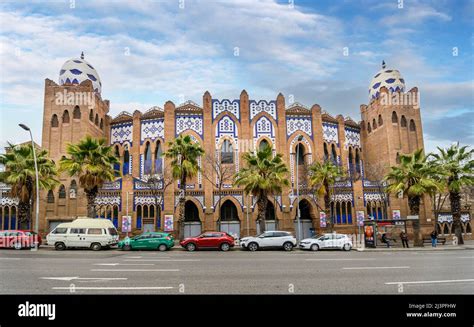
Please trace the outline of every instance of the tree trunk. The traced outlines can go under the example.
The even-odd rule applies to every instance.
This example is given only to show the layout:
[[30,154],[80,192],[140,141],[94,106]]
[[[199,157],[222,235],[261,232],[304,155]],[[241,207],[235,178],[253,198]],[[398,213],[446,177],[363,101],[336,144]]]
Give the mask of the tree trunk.
[[[420,228],[420,221],[418,218],[417,220],[413,220],[413,225],[412,223],[414,234],[414,246],[417,247],[423,247],[423,241]],[[419,218],[420,204],[420,197],[418,196],[408,197],[408,202],[410,210],[410,214],[413,215],[418,215]]]
[[[31,206],[29,201],[20,201],[18,205],[17,222],[18,229],[26,229],[25,226],[29,221],[31,225]],[[33,226],[28,226],[31,228]]]
[[325,182],[324,184],[325,190],[324,199],[325,207],[326,219],[326,223],[328,227],[330,232],[334,232],[333,231],[334,224],[330,206],[330,198],[329,187],[328,183]]
[[181,191],[179,201],[179,208],[178,229],[178,236],[179,240],[183,240],[184,238],[184,232],[185,212],[186,188],[186,184],[187,180],[186,181],[186,176],[181,177],[181,183],[180,188],[181,186]]
[[90,218],[94,218],[96,217],[96,213],[95,202],[98,192],[98,188],[96,187],[93,188],[89,190],[85,190],[86,195],[87,199],[87,216]]
[[458,244],[464,244],[462,232],[461,219],[461,197],[459,193],[460,192],[450,192],[449,196],[450,198],[451,211],[453,219],[453,225],[455,236],[456,236],[458,240]]
[[266,195],[262,194],[260,194],[257,202],[258,212],[258,218],[260,229],[260,233],[264,233],[266,229],[265,226],[266,208],[267,210],[268,199]]

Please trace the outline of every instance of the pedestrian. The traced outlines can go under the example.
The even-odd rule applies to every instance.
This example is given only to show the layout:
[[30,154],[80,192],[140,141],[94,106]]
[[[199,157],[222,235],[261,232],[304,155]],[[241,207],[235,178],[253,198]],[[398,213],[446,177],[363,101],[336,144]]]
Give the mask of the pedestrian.
[[431,234],[432,247],[436,247],[437,243],[438,233],[435,231],[437,230],[433,230],[433,232]]
[[382,238],[381,236],[382,243],[386,243],[387,244],[387,248],[390,248],[390,240],[385,232],[384,234],[383,232]]
[[403,230],[400,234],[400,238],[402,242],[403,248],[409,248],[408,240],[408,236]]

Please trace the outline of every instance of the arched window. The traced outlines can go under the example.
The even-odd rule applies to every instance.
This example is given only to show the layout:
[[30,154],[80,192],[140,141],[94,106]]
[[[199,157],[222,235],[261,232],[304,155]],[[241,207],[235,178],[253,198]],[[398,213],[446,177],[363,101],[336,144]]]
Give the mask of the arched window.
[[62,123],[68,123],[70,122],[70,118],[68,110],[65,110],[63,114],[62,121]]
[[117,163],[114,163],[115,176],[118,177],[120,174],[120,154],[118,145],[117,144],[114,148],[114,154],[118,161]]
[[410,131],[415,132],[416,130],[416,128],[415,123],[413,119],[410,120],[410,125],[409,127]]
[[136,210],[137,210],[136,227],[136,229],[141,229],[142,227],[142,206],[140,205],[138,205]]
[[152,170],[152,162],[151,147],[149,142],[147,142],[145,146],[144,161],[144,173],[147,175],[151,174]]
[[395,111],[393,111],[392,114],[392,123],[394,124],[398,124],[398,117]]
[[197,207],[193,202],[188,200],[185,204],[185,221],[188,222],[199,222],[200,220],[199,215],[199,211]]
[[99,124],[100,129],[104,130],[103,129],[104,125],[103,124],[103,120],[101,117],[100,122],[100,126]]
[[349,147],[348,159],[349,163],[349,170],[352,174],[354,167],[353,156],[353,152],[352,147]]
[[89,119],[92,123],[93,122],[94,116],[93,111],[91,108],[89,115]]
[[337,165],[337,157],[336,148],[335,144],[332,144],[331,147],[331,159],[335,165],[336,163]]
[[328,148],[327,147],[327,143],[325,143],[323,144],[324,152],[324,159],[325,161],[328,160],[329,156]]
[[61,199],[66,198],[66,190],[64,185],[60,185],[58,194],[58,198],[60,198]]
[[59,125],[59,123],[58,118],[56,114],[55,113],[52,117],[51,122],[51,127],[58,127]]
[[128,145],[125,145],[124,149],[123,166],[122,174],[125,175],[130,174],[130,157]]
[[267,147],[271,147],[270,146],[267,140],[264,139],[260,141],[259,148],[260,151]]
[[305,161],[305,148],[303,144],[302,143],[298,143],[295,149],[297,158],[298,165],[304,165]]
[[81,113],[80,108],[79,106],[75,106],[73,112],[73,119],[80,119],[81,117]]
[[356,152],[355,156],[355,160],[356,168],[357,173],[361,173],[361,169],[360,156],[359,149],[356,149],[355,154]]
[[368,133],[371,133],[372,129],[371,128],[370,122],[369,122],[367,127]]
[[70,184],[70,198],[76,198],[77,194],[77,184],[75,180],[72,180]]
[[99,123],[99,118],[98,114],[96,114],[95,119],[94,123],[95,121],[95,125],[97,125],[98,127]]
[[222,144],[221,147],[221,163],[226,164],[230,164],[234,162],[233,153],[233,146],[229,139],[225,139]]
[[220,212],[220,217],[221,221],[238,221],[238,214],[237,209],[235,205],[232,201],[228,200],[227,200],[222,204]]
[[52,190],[49,190],[47,194],[47,203],[54,203],[54,194]]
[[302,199],[299,203],[300,216],[301,218],[306,220],[308,219],[312,219],[311,210],[311,206],[309,202],[306,199]]
[[381,126],[383,125],[383,120],[381,115],[379,115],[378,118],[378,125]]
[[372,124],[373,129],[375,130],[377,128],[377,124],[375,119],[374,117]]
[[401,127],[407,127],[407,121],[404,115],[402,115],[401,120]]
[[155,173],[162,173],[162,150],[161,143],[159,140],[156,144],[155,153]]
[[273,221],[276,220],[275,208],[273,204],[273,202],[269,201],[267,203],[267,208],[266,213],[265,220],[269,221]]

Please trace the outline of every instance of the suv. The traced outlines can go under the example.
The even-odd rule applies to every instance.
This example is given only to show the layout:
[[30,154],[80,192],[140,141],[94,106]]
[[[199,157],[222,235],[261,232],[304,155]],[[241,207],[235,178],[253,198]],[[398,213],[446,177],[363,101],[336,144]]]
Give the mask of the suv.
[[351,250],[352,246],[352,242],[351,238],[344,234],[330,233],[325,234],[316,235],[311,238],[304,239],[300,241],[299,247],[302,249],[317,251],[321,249],[339,249],[347,251]]
[[242,248],[247,249],[251,251],[255,251],[261,248],[282,248],[286,251],[291,251],[297,244],[295,237],[291,233],[284,231],[267,231],[255,237],[245,237],[240,240],[240,244]]
[[206,232],[198,236],[183,239],[180,243],[182,247],[189,251],[193,251],[197,249],[208,248],[212,248],[219,249],[222,251],[228,251],[232,246],[234,248],[235,240],[232,236],[227,233],[223,232]]

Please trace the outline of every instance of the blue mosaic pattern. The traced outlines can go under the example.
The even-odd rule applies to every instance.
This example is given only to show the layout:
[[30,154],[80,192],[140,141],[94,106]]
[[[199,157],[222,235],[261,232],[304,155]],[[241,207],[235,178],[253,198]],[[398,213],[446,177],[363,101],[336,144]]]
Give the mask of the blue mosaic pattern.
[[360,131],[357,129],[346,127],[345,128],[345,148],[347,149],[349,146],[361,148],[361,142]]
[[322,123],[323,131],[323,139],[324,141],[329,143],[333,142],[337,144],[339,147],[338,134],[338,124],[334,123],[324,122]]
[[214,120],[217,116],[223,112],[229,112],[233,114],[239,121],[240,119],[240,100],[232,100],[224,99],[220,101],[216,99],[212,99],[212,119]]
[[133,133],[133,123],[129,122],[125,123],[117,124],[114,124],[111,128],[110,134],[111,144],[122,144],[126,142],[128,142],[131,147],[132,143]]
[[272,117],[275,121],[279,121],[277,119],[277,108],[276,101],[274,100],[268,102],[265,100],[261,100],[257,101],[255,100],[251,100],[249,101],[250,111],[250,122],[256,116],[262,112],[266,113]]
[[141,122],[141,144],[145,143],[144,142],[147,138],[151,140],[152,142],[159,138],[164,139],[164,119],[156,119],[152,120],[145,120]]
[[175,122],[176,132],[176,136],[187,130],[191,130],[195,132],[202,137],[203,133],[203,119],[201,115],[177,115],[176,118]]
[[286,121],[287,131],[287,137],[290,137],[293,133],[297,131],[301,131],[305,133],[312,138],[312,121],[310,116],[306,117],[293,117],[289,116],[291,117],[287,117]]

